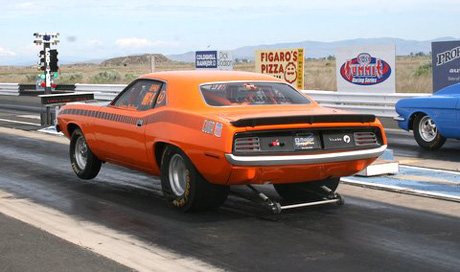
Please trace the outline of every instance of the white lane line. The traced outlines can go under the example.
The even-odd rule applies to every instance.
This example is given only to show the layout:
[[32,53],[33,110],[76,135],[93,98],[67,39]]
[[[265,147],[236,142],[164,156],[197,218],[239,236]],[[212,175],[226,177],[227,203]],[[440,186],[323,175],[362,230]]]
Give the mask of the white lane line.
[[404,168],[408,168],[413,169],[425,171],[430,171],[449,174],[460,176],[460,172],[451,171],[447,170],[438,169],[430,168],[426,168],[414,166],[406,165],[400,165],[400,167]]
[[451,195],[444,194],[418,190],[404,187],[397,186],[385,185],[373,183],[354,180],[351,178],[341,178],[341,181],[345,184],[359,186],[367,188],[384,190],[388,191],[419,196],[451,201],[460,202],[460,197]]
[[27,122],[13,120],[5,119],[0,119],[0,121],[5,122],[14,123],[28,125],[36,126],[40,127],[41,125],[39,124]]
[[113,260],[119,263],[139,271],[162,271],[166,272],[175,271],[222,271],[222,270],[196,259],[185,257],[161,248],[155,245],[141,241],[131,236],[88,221],[79,220],[61,212],[47,207],[41,206],[33,202],[26,199],[19,199],[10,194],[0,190],[0,212],[8,216],[24,222],[65,240]]
[[50,134],[46,134],[37,132],[23,130],[10,128],[2,127],[0,127],[0,134],[14,135],[17,136],[40,140],[50,142],[69,145],[69,141],[70,140],[65,137],[58,137],[54,135]]

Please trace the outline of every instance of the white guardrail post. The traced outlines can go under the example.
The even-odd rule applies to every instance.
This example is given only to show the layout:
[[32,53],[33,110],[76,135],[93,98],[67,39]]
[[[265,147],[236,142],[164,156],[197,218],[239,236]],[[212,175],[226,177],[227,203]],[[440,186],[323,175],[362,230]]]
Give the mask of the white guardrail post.
[[18,96],[19,94],[19,84],[17,83],[0,83],[0,94],[3,95]]

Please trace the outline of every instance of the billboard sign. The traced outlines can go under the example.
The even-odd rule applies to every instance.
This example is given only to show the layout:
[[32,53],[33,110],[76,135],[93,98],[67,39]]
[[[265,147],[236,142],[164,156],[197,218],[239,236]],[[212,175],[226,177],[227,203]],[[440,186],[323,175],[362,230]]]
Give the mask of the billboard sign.
[[432,56],[433,78],[433,92],[436,92],[445,87],[449,86],[453,84],[460,83],[460,41],[446,41],[444,42],[432,42]]
[[232,55],[231,51],[197,51],[195,55],[195,69],[206,69],[227,70],[233,70],[233,62]]
[[256,72],[270,75],[283,80],[292,85],[298,89],[304,89],[304,48],[293,48],[291,49],[258,50],[255,51],[255,58]]
[[337,49],[336,59],[337,79],[337,90],[340,92],[388,93],[394,93],[396,88],[395,83],[395,45],[385,45],[383,46],[349,47],[341,47]]

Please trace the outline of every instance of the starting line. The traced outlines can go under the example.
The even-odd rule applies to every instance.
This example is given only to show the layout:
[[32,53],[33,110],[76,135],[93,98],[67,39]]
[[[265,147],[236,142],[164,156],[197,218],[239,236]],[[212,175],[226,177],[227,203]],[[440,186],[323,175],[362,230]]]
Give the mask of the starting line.
[[460,173],[448,171],[400,165],[400,170],[398,174],[372,177],[363,177],[353,176],[340,179],[343,183],[360,186],[397,192],[436,198],[452,201],[460,202]]

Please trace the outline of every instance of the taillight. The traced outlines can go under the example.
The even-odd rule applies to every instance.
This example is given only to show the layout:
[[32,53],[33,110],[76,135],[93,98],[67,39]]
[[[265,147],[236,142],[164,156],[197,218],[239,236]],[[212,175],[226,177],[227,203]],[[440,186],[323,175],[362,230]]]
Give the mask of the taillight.
[[260,142],[259,137],[247,137],[245,138],[239,138],[235,140],[234,151],[237,152],[251,152],[260,151]]
[[378,144],[378,141],[376,136],[374,132],[355,132],[354,135],[355,145],[358,146],[374,145]]

